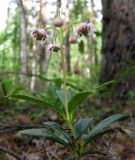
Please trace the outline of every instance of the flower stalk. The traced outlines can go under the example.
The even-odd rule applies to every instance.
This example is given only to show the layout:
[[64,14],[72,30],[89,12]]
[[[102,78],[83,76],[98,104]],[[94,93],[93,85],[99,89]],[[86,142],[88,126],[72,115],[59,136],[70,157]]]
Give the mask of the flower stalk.
[[65,106],[64,104],[66,115],[66,117],[67,123],[73,134],[73,137],[76,138],[75,132],[73,126],[72,117],[69,112],[68,103],[67,91],[66,82],[66,69],[64,57],[64,47],[63,49],[64,41],[64,32],[62,28],[61,27],[61,32],[59,33],[61,33],[60,37],[61,47],[61,61],[62,65],[63,77],[63,82],[64,96],[64,100]]
[[68,102],[67,95],[66,80],[66,70],[64,58],[64,53],[63,46],[64,40],[63,31],[61,28],[61,61],[62,65],[63,77],[63,81],[64,95],[64,100],[65,106],[64,106],[66,111],[67,119],[68,122],[70,120],[68,108]]

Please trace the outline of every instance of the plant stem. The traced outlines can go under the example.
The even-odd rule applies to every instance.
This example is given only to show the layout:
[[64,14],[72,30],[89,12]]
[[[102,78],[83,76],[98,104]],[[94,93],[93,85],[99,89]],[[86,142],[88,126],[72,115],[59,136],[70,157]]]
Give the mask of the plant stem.
[[63,82],[64,94],[64,98],[65,108],[68,122],[69,120],[70,122],[70,118],[68,108],[68,104],[67,95],[66,82],[66,72],[64,59],[63,48],[61,51],[61,59],[63,71]]
[[64,102],[65,106],[64,106],[66,111],[67,119],[68,120],[70,120],[68,108],[67,92],[66,85],[66,70],[64,58],[64,52],[63,48],[64,40],[63,34],[63,30],[61,28],[61,61],[62,65],[63,77],[63,81],[64,95]]
[[80,160],[80,155],[79,157],[77,150],[78,152],[78,142],[76,142],[76,136],[73,125],[73,121],[72,116],[69,112],[68,103],[67,91],[66,84],[66,68],[64,58],[64,52],[63,48],[64,40],[63,30],[61,27],[61,33],[60,31],[61,35],[60,37],[61,41],[61,59],[62,67],[63,77],[63,81],[64,97],[64,105],[66,113],[66,121],[68,125],[68,126],[70,129],[72,133],[75,144],[75,148],[74,146],[73,150],[75,158],[75,160]]
[[75,143],[75,148],[73,150],[75,158],[75,160],[80,160],[80,155],[78,155],[78,149],[79,151],[78,146],[78,142],[76,140],[76,136],[73,125],[73,121],[72,116],[69,112],[68,103],[67,91],[66,84],[66,68],[64,58],[64,48],[63,50],[64,40],[63,29],[61,28],[60,36],[61,42],[61,60],[62,66],[63,76],[63,80],[64,96],[64,104],[66,115],[66,119],[68,126],[69,127],[71,131],[73,136],[73,140]]
[[46,31],[51,29],[56,31],[59,32],[55,27],[48,27],[44,29],[46,30]]
[[66,113],[66,116],[68,117],[66,117],[68,125],[71,130],[73,134],[74,138],[76,138],[74,130],[72,123],[72,119],[69,113],[68,104],[67,92],[66,83],[66,70],[64,58],[64,49],[63,51],[64,39],[63,30],[61,27],[61,33],[60,31],[61,35],[61,38],[60,36],[61,42],[61,61],[62,65],[63,77],[63,81],[64,95],[64,104],[66,105],[64,105]]

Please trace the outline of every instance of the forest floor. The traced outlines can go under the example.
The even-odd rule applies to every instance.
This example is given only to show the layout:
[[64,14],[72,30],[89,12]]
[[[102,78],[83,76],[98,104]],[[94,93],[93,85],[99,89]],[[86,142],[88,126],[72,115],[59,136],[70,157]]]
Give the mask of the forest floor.
[[[41,126],[42,122],[45,121],[55,121],[61,123],[59,124],[63,124],[62,120],[54,113],[49,111],[45,113],[43,113],[37,114],[37,117],[35,118],[37,111],[35,106],[28,107],[21,109],[16,113],[15,111],[15,107],[11,107],[11,106],[4,108],[6,107],[1,106],[0,108],[1,112],[0,111],[1,115],[4,114],[0,121],[0,160],[56,160],[64,160],[69,154],[66,149],[63,148],[57,145],[55,145],[51,142],[42,138],[38,138],[31,136],[22,136],[18,131],[28,128],[42,127]],[[101,152],[106,154],[94,155],[90,155],[84,158],[83,160],[135,160],[135,144],[134,140],[128,138],[124,135],[120,133],[113,133],[100,138],[95,142],[91,144],[93,148],[94,147]],[[133,105],[131,106],[126,106],[124,110],[126,112],[130,110],[134,110],[134,106]],[[104,116],[109,116],[110,112],[107,108],[105,113]],[[115,125],[120,125],[121,122],[119,122]],[[123,122],[126,123],[131,123],[129,122]],[[10,114],[8,113],[12,113],[12,115]],[[41,109],[39,109],[40,111],[41,112]]]

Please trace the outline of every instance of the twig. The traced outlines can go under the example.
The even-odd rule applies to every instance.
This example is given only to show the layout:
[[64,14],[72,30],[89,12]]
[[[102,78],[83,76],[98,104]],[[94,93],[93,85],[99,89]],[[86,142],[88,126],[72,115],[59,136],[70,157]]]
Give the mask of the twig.
[[0,146],[0,150],[9,154],[14,157],[18,160],[23,160],[23,158],[14,152],[2,146]]

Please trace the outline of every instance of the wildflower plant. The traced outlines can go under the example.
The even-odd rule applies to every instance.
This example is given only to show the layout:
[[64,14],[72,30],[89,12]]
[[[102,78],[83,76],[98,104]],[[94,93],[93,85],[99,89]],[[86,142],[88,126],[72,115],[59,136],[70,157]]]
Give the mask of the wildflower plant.
[[[126,114],[117,114],[105,119],[98,123],[93,120],[95,119],[89,118],[79,119],[75,122],[76,117],[75,113],[77,105],[78,107],[93,91],[80,92],[72,96],[67,89],[66,72],[65,61],[64,44],[64,40],[65,36],[64,34],[65,30],[71,28],[72,24],[67,28],[65,27],[64,22],[61,18],[56,18],[53,22],[53,26],[43,29],[36,28],[31,30],[30,35],[35,39],[41,44],[47,46],[47,52],[54,52],[61,55],[61,59],[63,79],[63,89],[55,91],[61,103],[60,106],[58,103],[57,105],[49,102],[44,99],[37,99],[39,98],[24,95],[12,94],[11,97],[27,100],[35,103],[39,105],[39,104],[49,108],[56,112],[60,116],[62,117],[65,122],[67,126],[68,130],[64,128],[59,124],[55,122],[43,122],[44,128],[33,129],[29,129],[21,131],[22,134],[32,135],[34,136],[43,137],[61,145],[68,150],[71,154],[70,160],[81,160],[86,154],[97,153],[94,149],[89,150],[88,144],[105,134],[112,132],[119,127],[110,127],[111,124],[119,120],[125,119],[130,116]],[[69,38],[69,43],[77,43],[78,39],[83,36],[85,37],[92,36],[95,31],[95,26],[90,23],[81,23],[76,30],[75,34]],[[49,44],[47,30],[54,29],[60,37],[60,44],[55,44],[55,40],[53,44]],[[104,86],[109,84],[113,82],[109,82],[97,87],[95,90],[103,86]]]

